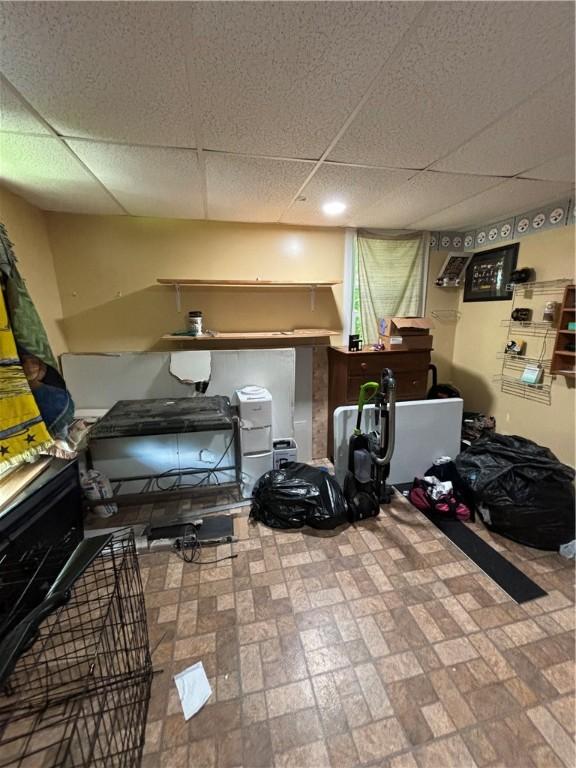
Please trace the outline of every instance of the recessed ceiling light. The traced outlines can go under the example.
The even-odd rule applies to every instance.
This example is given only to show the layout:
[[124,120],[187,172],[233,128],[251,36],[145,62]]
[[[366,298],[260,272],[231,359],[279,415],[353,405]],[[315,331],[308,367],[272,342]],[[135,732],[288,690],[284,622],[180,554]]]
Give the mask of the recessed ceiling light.
[[346,204],[340,201],[330,201],[323,204],[322,209],[324,213],[329,216],[336,216],[342,213],[346,210]]

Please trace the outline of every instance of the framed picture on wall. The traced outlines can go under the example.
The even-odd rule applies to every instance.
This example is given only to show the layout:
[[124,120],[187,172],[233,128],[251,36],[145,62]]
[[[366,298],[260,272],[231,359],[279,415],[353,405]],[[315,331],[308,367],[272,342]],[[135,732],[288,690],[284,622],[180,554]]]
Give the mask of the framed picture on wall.
[[513,292],[509,289],[511,273],[516,269],[519,247],[519,242],[479,253],[473,255],[467,267],[463,302],[510,300]]

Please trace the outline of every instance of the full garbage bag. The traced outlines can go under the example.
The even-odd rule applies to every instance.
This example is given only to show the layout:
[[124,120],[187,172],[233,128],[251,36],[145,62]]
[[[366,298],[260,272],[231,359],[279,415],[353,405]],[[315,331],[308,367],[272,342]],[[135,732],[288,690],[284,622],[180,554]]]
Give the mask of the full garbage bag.
[[575,539],[574,500],[574,469],[561,463],[550,450],[524,438],[493,433],[479,439],[456,457],[455,466],[460,476],[472,492],[475,503],[479,508],[486,507],[489,511],[490,519],[486,524],[490,529],[519,543],[545,550],[558,550],[561,545]]
[[253,492],[253,500],[250,517],[272,528],[293,529],[308,525],[314,528],[325,529],[332,529],[346,522],[347,505],[338,482],[323,469],[298,462],[289,462],[280,469],[270,471],[264,474],[257,482]]

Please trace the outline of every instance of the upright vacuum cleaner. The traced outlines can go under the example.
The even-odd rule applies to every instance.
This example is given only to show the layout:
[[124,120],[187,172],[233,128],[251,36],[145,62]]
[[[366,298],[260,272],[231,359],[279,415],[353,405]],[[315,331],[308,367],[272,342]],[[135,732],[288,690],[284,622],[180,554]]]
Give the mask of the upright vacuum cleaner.
[[[344,484],[344,494],[348,502],[350,522],[377,516],[380,510],[380,505],[390,503],[393,491],[387,484],[395,440],[395,414],[396,384],[393,373],[389,368],[382,371],[380,383],[370,382],[362,385],[360,390],[356,428],[350,440],[348,460],[348,469]],[[363,409],[368,402],[373,402],[375,407],[375,430],[369,433],[362,433],[361,429]]]

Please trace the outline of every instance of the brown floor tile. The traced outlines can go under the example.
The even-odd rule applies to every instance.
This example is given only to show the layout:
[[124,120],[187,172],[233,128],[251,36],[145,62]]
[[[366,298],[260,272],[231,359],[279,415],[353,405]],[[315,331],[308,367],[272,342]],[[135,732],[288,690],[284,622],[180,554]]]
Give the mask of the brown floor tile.
[[312,686],[309,680],[307,679],[301,681],[266,690],[265,694],[269,718],[273,718],[291,712],[295,712],[315,705],[315,701]]
[[476,768],[476,764],[466,745],[461,737],[456,735],[444,739],[438,740],[430,744],[425,746],[416,752],[416,759],[420,768]]
[[391,754],[402,750],[409,746],[407,738],[399,722],[394,717],[389,719],[370,724],[353,730],[352,735],[361,763],[367,764],[384,759]]
[[323,731],[316,708],[309,708],[268,720],[272,746],[275,754],[281,753],[323,738]]
[[[473,528],[543,586],[550,595],[522,606],[516,605],[423,517],[404,504],[393,512],[335,533],[272,531],[238,516],[234,524],[239,536],[236,560],[213,566],[187,565],[167,551],[140,556],[154,663],[164,669],[153,680],[142,768],[343,768],[498,768],[572,768],[574,756],[574,566],[556,555],[537,552],[492,535],[476,523]],[[201,659],[214,690],[208,704],[187,723],[183,718],[172,675]]]
[[325,742],[321,740],[275,755],[275,768],[330,768],[330,761]]
[[274,759],[274,755],[271,738],[269,724],[265,722],[261,722],[246,726],[242,729],[243,751],[243,765],[247,767],[256,768],[269,768],[273,765]]
[[329,739],[327,743],[331,765],[335,768],[354,768],[358,765],[359,759],[358,753],[351,735],[347,733],[343,733],[334,736]]
[[188,758],[189,764],[189,768],[216,768],[217,764],[217,746],[216,739],[213,738],[209,739],[201,739],[190,744]]

